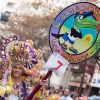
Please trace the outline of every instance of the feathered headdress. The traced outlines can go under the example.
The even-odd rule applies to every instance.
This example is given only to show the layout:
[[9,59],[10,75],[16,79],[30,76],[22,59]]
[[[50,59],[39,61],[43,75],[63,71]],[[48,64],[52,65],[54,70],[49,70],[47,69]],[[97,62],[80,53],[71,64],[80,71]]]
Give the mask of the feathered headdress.
[[42,66],[43,64],[44,63],[40,60],[39,59],[41,55],[41,51],[40,50],[36,50],[33,45],[33,41],[31,40],[22,41],[20,35],[19,37],[17,36],[12,36],[14,37],[10,37],[10,38],[3,41],[3,46],[1,48],[2,50],[1,51],[2,59],[6,62],[4,63],[9,62],[12,64],[12,65],[16,63],[21,64],[23,66],[24,70],[25,73],[28,74],[33,74],[37,72],[38,72],[38,68]]

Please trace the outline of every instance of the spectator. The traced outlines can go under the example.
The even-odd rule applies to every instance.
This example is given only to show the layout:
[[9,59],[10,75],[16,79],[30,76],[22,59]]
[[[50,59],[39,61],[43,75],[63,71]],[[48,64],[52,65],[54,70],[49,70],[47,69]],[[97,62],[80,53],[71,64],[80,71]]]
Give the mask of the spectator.
[[55,87],[53,85],[50,89],[50,94],[51,96],[55,94]]
[[58,93],[60,97],[62,97],[64,93],[63,90],[59,90],[59,92]]
[[70,96],[70,90],[69,89],[65,89],[64,94],[64,96],[60,97],[60,100],[73,100]]
[[74,94],[74,92],[72,90],[70,94],[71,98],[73,98]]

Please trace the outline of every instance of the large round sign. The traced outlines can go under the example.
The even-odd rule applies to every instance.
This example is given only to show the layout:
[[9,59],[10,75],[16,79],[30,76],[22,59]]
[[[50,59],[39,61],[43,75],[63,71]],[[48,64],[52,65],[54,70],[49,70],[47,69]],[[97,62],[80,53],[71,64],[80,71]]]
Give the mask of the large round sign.
[[93,56],[100,48],[100,8],[93,4],[88,2],[78,2],[80,3],[76,3],[70,6],[69,6],[59,13],[52,23],[51,28],[50,26],[49,37],[49,41],[52,52],[57,52],[68,61],[72,64],[78,63],[86,60]]

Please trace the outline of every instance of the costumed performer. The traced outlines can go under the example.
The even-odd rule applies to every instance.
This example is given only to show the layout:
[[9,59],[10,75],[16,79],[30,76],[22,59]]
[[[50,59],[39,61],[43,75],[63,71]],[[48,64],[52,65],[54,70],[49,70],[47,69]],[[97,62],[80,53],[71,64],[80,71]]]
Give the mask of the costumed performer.
[[1,98],[0,100],[26,100],[28,92],[28,89],[26,84],[28,84],[24,81],[23,81],[22,77],[24,74],[27,75],[31,75],[37,72],[35,71],[38,71],[39,67],[41,67],[43,63],[42,61],[38,60],[40,57],[41,53],[40,51],[35,49],[33,46],[33,44],[31,40],[26,41],[22,41],[21,38],[22,37],[14,36],[9,38],[4,41],[3,42],[3,46],[1,47],[2,51],[1,50],[2,58],[5,62],[5,65],[8,61],[9,62],[9,66],[6,71],[5,75],[6,77],[6,81],[4,85],[2,85],[3,89],[1,91],[0,89],[1,93],[1,95],[0,93]]

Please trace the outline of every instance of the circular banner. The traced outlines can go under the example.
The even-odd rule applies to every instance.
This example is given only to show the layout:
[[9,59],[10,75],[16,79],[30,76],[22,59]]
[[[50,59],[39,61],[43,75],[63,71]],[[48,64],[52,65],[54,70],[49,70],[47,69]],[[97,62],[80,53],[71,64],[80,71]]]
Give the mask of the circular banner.
[[93,56],[100,48],[100,8],[93,4],[88,2],[78,2],[80,3],[76,3],[70,6],[69,6],[59,13],[56,17],[52,23],[52,24],[49,31],[49,41],[52,52],[56,52],[58,53],[68,61],[72,64],[75,64],[86,60]]

